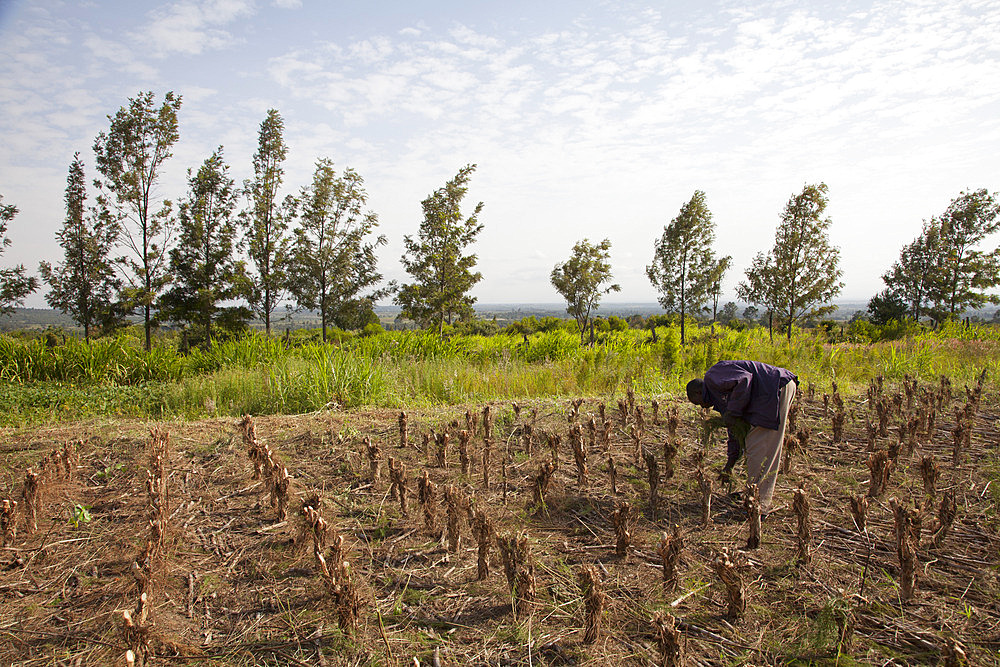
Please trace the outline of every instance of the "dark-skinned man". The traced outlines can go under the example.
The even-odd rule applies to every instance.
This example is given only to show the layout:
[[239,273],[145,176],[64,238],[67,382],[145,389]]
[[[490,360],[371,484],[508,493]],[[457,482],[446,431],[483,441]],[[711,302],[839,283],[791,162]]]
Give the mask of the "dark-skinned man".
[[721,415],[728,431],[728,459],[719,479],[728,480],[742,450],[746,453],[749,482],[758,485],[762,514],[769,511],[778,472],[788,414],[798,383],[797,376],[786,369],[755,361],[721,361],[709,368],[704,377],[691,380],[686,387],[687,397],[693,404],[717,410]]

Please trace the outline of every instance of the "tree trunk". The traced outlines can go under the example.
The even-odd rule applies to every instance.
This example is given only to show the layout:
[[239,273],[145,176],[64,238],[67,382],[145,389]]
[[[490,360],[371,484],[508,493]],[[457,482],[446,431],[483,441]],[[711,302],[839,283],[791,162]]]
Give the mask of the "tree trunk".
[[145,349],[148,353],[151,349],[151,330],[150,311],[150,307],[148,304],[144,306],[145,338]]

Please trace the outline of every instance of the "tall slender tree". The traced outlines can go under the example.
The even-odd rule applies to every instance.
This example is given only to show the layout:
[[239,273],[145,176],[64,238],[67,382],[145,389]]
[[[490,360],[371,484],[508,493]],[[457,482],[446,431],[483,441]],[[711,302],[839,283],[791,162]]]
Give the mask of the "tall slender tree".
[[[907,315],[917,321],[928,312],[933,279],[939,262],[940,234],[940,223],[936,218],[924,223],[920,236],[902,248],[899,258],[882,277],[887,288],[870,302],[869,309],[873,314],[873,320],[891,319],[894,315],[898,315],[898,302],[904,302]],[[931,309],[930,313],[936,320],[941,315]]]
[[[11,314],[15,308],[23,305],[24,299],[38,288],[38,279],[27,275],[26,269],[22,263],[13,267],[0,269],[0,316]],[[3,204],[3,195],[0,195],[0,256],[4,253],[7,247],[11,245],[11,241],[7,235],[8,224],[17,216],[18,208],[12,204]]]
[[289,288],[299,307],[319,310],[323,340],[327,341],[327,325],[332,322],[343,328],[358,328],[374,319],[373,302],[387,293],[385,289],[363,294],[382,280],[382,276],[377,270],[376,248],[387,243],[384,235],[370,238],[378,224],[376,213],[364,210],[367,198],[362,177],[350,167],[338,176],[330,159],[322,159],[317,162],[312,184],[303,190],[300,197],[301,214],[291,255]]
[[773,343],[773,330],[774,314],[780,312],[782,300],[782,287],[775,265],[773,256],[769,253],[760,252],[753,259],[751,265],[746,271],[746,281],[739,284],[736,289],[738,297],[745,302],[764,307],[767,318],[769,337]]
[[474,315],[473,305],[476,299],[467,293],[482,278],[481,273],[472,271],[478,261],[475,254],[463,255],[464,249],[473,242],[484,226],[477,219],[484,205],[480,201],[468,217],[463,218],[461,203],[468,189],[468,182],[477,165],[464,166],[444,187],[437,190],[422,202],[424,219],[420,226],[416,240],[408,235],[404,237],[405,254],[401,257],[401,262],[414,281],[402,285],[396,296],[396,302],[402,306],[402,315],[426,327],[433,325],[443,334],[444,323],[452,324],[454,318],[469,319]]
[[237,225],[234,215],[238,200],[238,193],[223,158],[223,150],[220,145],[195,173],[188,169],[188,194],[179,207],[179,242],[170,252],[170,265],[173,283],[161,299],[162,310],[169,319],[197,327],[203,336],[206,348],[212,346],[213,324],[221,321],[226,329],[239,328],[250,316],[249,308],[239,305],[221,305],[248,296],[250,285],[243,262],[236,258]]
[[50,288],[45,300],[51,307],[71,316],[76,323],[83,327],[85,339],[89,341],[95,329],[101,329],[103,334],[124,325],[124,314],[117,297],[121,287],[121,280],[115,271],[111,254],[118,241],[119,228],[105,207],[99,206],[87,211],[84,165],[77,152],[69,168],[65,197],[66,217],[56,236],[64,253],[64,263],[54,266],[44,261],[40,263],[40,274]]
[[621,291],[618,284],[604,285],[612,279],[610,260],[610,240],[606,239],[596,244],[591,244],[587,238],[574,245],[570,258],[554,267],[550,275],[551,283],[567,302],[567,312],[574,317],[583,344],[586,332],[593,310],[599,308],[600,300],[606,293]]
[[669,313],[676,313],[680,315],[682,344],[686,343],[685,316],[702,312],[714,286],[719,283],[728,263],[724,265],[716,262],[712,248],[715,238],[715,226],[706,204],[704,191],[696,190],[690,200],[681,207],[679,214],[666,225],[662,235],[655,244],[653,263],[645,268],[647,277],[660,293],[659,300],[661,306]]
[[270,335],[272,315],[284,296],[287,284],[286,265],[291,242],[288,232],[289,220],[295,215],[295,198],[289,195],[279,204],[278,192],[283,181],[284,171],[283,164],[288,151],[283,138],[284,122],[277,110],[270,109],[259,127],[258,148],[253,158],[254,177],[246,181],[244,187],[250,206],[242,215],[249,258],[256,270],[252,277],[251,305],[256,314],[264,320],[266,333]]
[[792,196],[787,203],[776,233],[774,246],[768,256],[758,255],[747,274],[747,281],[739,292],[753,303],[768,305],[770,311],[784,320],[787,336],[790,341],[794,323],[800,320],[825,314],[836,308],[830,302],[842,289],[839,249],[830,244],[828,233],[832,220],[823,216],[828,203],[826,183],[806,185],[801,193]]
[[984,188],[973,192],[963,192],[951,202],[944,214],[938,220],[939,231],[937,261],[930,287],[931,299],[937,311],[945,317],[957,318],[968,308],[980,308],[988,303],[1000,303],[1000,296],[986,292],[1000,284],[1000,249],[982,250],[978,247],[990,236],[1000,229],[1000,202]]
[[121,239],[128,256],[121,259],[128,285],[123,292],[126,304],[143,312],[146,350],[151,348],[151,332],[154,324],[153,311],[156,298],[168,281],[167,269],[167,251],[171,238],[173,219],[170,201],[157,199],[155,187],[163,164],[172,154],[171,149],[179,138],[177,114],[181,105],[181,97],[169,91],[160,106],[156,108],[153,91],[139,93],[109,118],[109,130],[98,134],[93,146],[98,171],[104,179],[95,182],[99,190],[98,205],[114,212],[116,221],[121,224]]

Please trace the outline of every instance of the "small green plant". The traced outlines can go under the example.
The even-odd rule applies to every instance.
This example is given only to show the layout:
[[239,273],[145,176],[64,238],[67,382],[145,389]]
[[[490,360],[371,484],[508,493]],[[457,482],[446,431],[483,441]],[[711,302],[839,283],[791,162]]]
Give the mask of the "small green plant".
[[98,471],[94,476],[95,480],[103,481],[109,479],[116,473],[124,469],[124,463],[117,463],[119,464],[105,466],[103,470]]
[[77,529],[81,523],[89,523],[92,518],[89,512],[90,506],[77,503],[72,508],[70,511],[69,523],[73,526],[74,529]]

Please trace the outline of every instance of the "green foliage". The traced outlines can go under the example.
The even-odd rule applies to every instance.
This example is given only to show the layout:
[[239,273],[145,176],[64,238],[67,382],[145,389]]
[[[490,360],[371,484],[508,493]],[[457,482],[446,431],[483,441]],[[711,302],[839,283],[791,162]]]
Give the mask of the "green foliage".
[[301,192],[301,224],[295,231],[295,239],[289,265],[289,288],[299,308],[319,310],[323,340],[326,340],[327,325],[331,322],[342,328],[361,328],[373,320],[372,304],[389,292],[385,289],[363,294],[383,279],[377,268],[376,248],[387,243],[385,235],[369,240],[378,223],[375,213],[362,210],[368,201],[362,177],[349,167],[338,177],[329,158],[317,161],[312,184]]
[[832,219],[822,217],[828,204],[826,183],[806,185],[801,193],[790,198],[786,206],[776,233],[774,246],[768,254],[758,253],[746,273],[748,279],[736,288],[740,298],[750,303],[764,306],[784,323],[788,339],[791,339],[793,326],[800,321],[821,316],[832,311],[835,307],[829,303],[842,289],[839,249],[830,245],[828,234]]
[[50,289],[45,299],[51,307],[71,315],[74,321],[84,328],[84,336],[89,340],[92,330],[98,329],[103,333],[110,333],[124,325],[124,314],[117,299],[122,283],[114,270],[111,253],[117,242],[119,230],[106,208],[98,206],[86,213],[86,186],[82,159],[77,152],[69,169],[65,198],[67,213],[62,227],[56,235],[64,252],[64,262],[54,267],[47,262],[40,262],[40,273]]
[[91,506],[76,503],[70,510],[69,523],[75,529],[79,528],[81,523],[89,523],[92,519],[89,511]]
[[283,137],[283,120],[277,110],[270,109],[260,127],[258,137],[258,148],[253,157],[254,177],[244,182],[244,190],[249,200],[249,208],[240,214],[249,258],[256,271],[251,277],[251,308],[265,323],[265,331],[270,335],[272,314],[282,299],[286,285],[286,267],[290,245],[287,229],[290,220],[295,215],[296,199],[289,194],[279,206],[278,193],[284,176],[283,163],[288,152]]
[[477,219],[483,207],[482,201],[476,205],[472,214],[463,219],[460,205],[467,191],[467,183],[477,165],[466,165],[444,186],[422,201],[424,219],[419,228],[417,240],[408,235],[404,237],[405,253],[401,259],[403,266],[414,282],[402,284],[395,300],[402,308],[402,315],[426,327],[435,326],[441,335],[445,324],[452,324],[455,317],[463,320],[472,318],[475,299],[467,293],[482,277],[480,273],[472,271],[478,261],[475,254],[463,255],[464,249],[474,241],[484,226]]
[[696,190],[690,200],[682,206],[678,215],[665,226],[662,236],[655,244],[653,263],[646,267],[647,277],[660,294],[659,303],[669,313],[678,313],[681,318],[681,344],[686,344],[685,314],[697,315],[703,311],[712,291],[717,293],[721,280],[731,261],[729,257],[716,261],[712,248],[715,238],[715,226],[710,212],[706,205],[704,192]]
[[127,286],[123,291],[123,300],[132,309],[141,309],[144,316],[146,350],[151,348],[152,310],[156,298],[168,281],[166,247],[172,220],[170,201],[164,201],[158,210],[154,210],[157,203],[155,187],[163,164],[172,154],[170,149],[179,138],[177,114],[181,105],[181,98],[168,91],[160,108],[155,108],[153,92],[141,92],[109,118],[109,130],[98,134],[93,146],[98,170],[104,180],[94,181],[99,190],[98,207],[114,211],[114,218],[121,226],[122,244],[128,256],[125,260]]
[[599,307],[601,297],[613,291],[620,291],[620,286],[616,284],[604,286],[612,277],[609,259],[611,243],[607,238],[597,244],[591,244],[587,238],[574,245],[570,259],[555,266],[551,272],[550,279],[553,285],[567,303],[567,312],[573,316],[576,321],[582,343],[593,310]]
[[[0,269],[0,316],[12,313],[16,307],[22,305],[25,297],[36,290],[38,286],[37,279],[27,275],[25,267],[21,264],[14,267]],[[3,204],[2,195],[0,195],[0,256],[12,242],[6,235],[8,226],[17,214],[18,210],[16,206],[11,204]]]
[[222,320],[228,329],[241,328],[249,317],[249,311],[243,306],[220,306],[220,303],[248,296],[250,287],[243,262],[235,258],[236,226],[234,216],[237,198],[234,181],[230,178],[219,147],[202,165],[195,175],[188,169],[188,195],[179,208],[179,243],[170,252],[170,267],[174,279],[173,286],[161,297],[161,311],[172,321],[187,323],[199,329],[207,346],[212,344],[213,324]]

